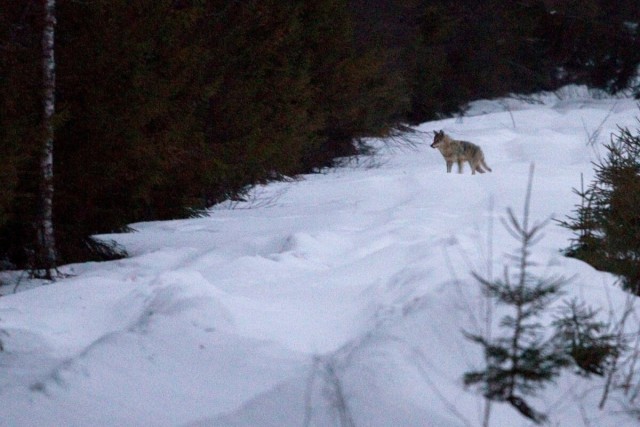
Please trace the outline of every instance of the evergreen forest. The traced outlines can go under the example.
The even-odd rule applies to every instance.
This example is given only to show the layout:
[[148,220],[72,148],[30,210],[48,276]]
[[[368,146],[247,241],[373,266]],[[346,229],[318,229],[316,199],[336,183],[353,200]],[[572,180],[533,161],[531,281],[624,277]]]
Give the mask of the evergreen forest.
[[[91,238],[95,234],[125,231],[130,223],[203,215],[210,206],[227,199],[240,199],[251,185],[320,170],[340,157],[358,154],[361,138],[389,136],[420,122],[461,112],[470,100],[555,89],[568,84],[583,84],[611,92],[630,91],[640,97],[637,69],[640,63],[640,3],[636,0],[319,0],[116,0],[58,1],[47,11],[53,0],[0,0],[0,270],[20,268],[38,273],[63,263],[110,259],[127,255],[117,247]],[[44,212],[42,195],[48,181],[41,160],[51,128],[53,133],[52,218],[56,260],[48,259],[42,227]],[[55,25],[55,112],[50,118],[42,111],[45,93],[43,48],[46,31]]]

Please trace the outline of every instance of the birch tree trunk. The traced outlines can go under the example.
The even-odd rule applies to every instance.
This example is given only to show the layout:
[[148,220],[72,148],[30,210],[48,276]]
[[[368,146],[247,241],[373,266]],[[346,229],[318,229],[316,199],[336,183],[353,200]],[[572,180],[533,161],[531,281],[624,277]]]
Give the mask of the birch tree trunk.
[[56,269],[56,250],[53,220],[53,197],[54,193],[53,172],[53,147],[54,135],[53,116],[55,112],[55,90],[56,86],[55,73],[55,43],[54,39],[56,19],[55,14],[55,0],[43,0],[44,14],[44,24],[42,38],[43,103],[44,110],[43,119],[43,128],[44,142],[40,164],[42,175],[42,184],[40,192],[40,209],[39,240],[40,262],[44,271],[44,278],[53,279],[52,271]]

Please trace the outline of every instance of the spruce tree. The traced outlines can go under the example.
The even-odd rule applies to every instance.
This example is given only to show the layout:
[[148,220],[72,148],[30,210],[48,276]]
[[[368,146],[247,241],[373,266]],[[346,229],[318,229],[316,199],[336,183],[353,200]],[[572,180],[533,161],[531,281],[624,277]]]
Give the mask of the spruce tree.
[[531,407],[526,399],[555,379],[569,362],[563,351],[559,351],[553,336],[549,337],[540,321],[542,315],[561,294],[561,287],[567,281],[562,277],[538,277],[529,272],[534,265],[530,258],[532,247],[541,239],[541,231],[545,223],[529,224],[529,208],[533,170],[532,166],[522,220],[518,219],[510,208],[507,212],[507,220],[503,221],[504,226],[519,244],[518,250],[511,255],[515,270],[505,265],[503,279],[488,280],[478,274],[474,274],[485,294],[499,305],[506,307],[511,313],[503,316],[500,321],[501,335],[488,338],[478,334],[466,333],[467,338],[483,347],[486,365],[483,369],[467,372],[464,376],[464,385],[476,387],[488,400],[509,403],[523,415],[536,423],[545,421],[546,415]]
[[591,375],[604,376],[616,359],[625,348],[625,343],[620,341],[620,337],[610,331],[610,325],[596,319],[597,312],[584,304],[574,299],[565,303],[553,323],[555,329],[559,347],[564,348],[565,354],[569,355],[578,369],[577,374],[587,377]]
[[206,38],[207,48],[213,54],[207,68],[219,78],[218,90],[211,93],[208,99],[209,106],[206,119],[207,141],[219,168],[217,187],[211,189],[211,198],[217,200],[240,193],[249,185],[299,173],[303,170],[302,158],[316,148],[319,119],[311,113],[314,103],[309,74],[309,62],[304,48],[303,2],[254,1],[240,2],[210,2],[208,12],[210,17],[202,31]]
[[97,0],[90,2],[64,2],[60,4],[59,83],[60,107],[68,117],[57,129],[59,135],[56,158],[58,187],[55,213],[65,238],[58,247],[66,263],[89,258],[106,259],[123,254],[119,249],[90,238],[92,234],[126,230],[127,224],[139,221],[180,217],[205,207],[203,187],[215,170],[214,160],[206,146],[204,136],[207,98],[216,75],[208,75],[206,67],[210,56],[199,33],[206,18],[203,2],[177,2],[170,0],[113,1]]
[[586,190],[575,191],[581,197],[581,203],[575,208],[575,214],[559,224],[574,231],[577,235],[565,251],[566,255],[586,261],[598,269],[621,275],[623,286],[630,292],[640,295],[640,214],[638,208],[640,204],[640,132],[632,133],[628,128],[621,128],[618,135],[613,135],[610,143],[606,145],[607,155],[603,160],[595,164],[595,178]]
[[[408,107],[404,78],[399,69],[392,64],[395,54],[386,42],[379,42],[374,35],[375,31],[364,21],[366,13],[355,2],[347,0],[323,0],[315,2],[303,2],[302,24],[304,29],[304,55],[309,67],[309,75],[314,103],[310,116],[321,125],[317,131],[318,143],[314,150],[306,153],[304,160],[307,168],[328,164],[336,157],[356,154],[357,150],[354,140],[366,136],[384,136],[404,115]],[[382,12],[377,10],[371,14],[375,16],[382,18]],[[367,31],[358,30],[358,24],[365,26]]]

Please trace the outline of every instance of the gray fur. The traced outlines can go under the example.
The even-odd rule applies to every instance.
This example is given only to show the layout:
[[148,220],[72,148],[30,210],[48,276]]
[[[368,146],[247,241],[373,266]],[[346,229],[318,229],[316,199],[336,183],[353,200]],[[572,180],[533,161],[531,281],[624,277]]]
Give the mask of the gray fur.
[[484,159],[484,154],[479,146],[467,141],[453,140],[441,130],[435,133],[433,142],[431,145],[432,148],[437,148],[445,159],[448,173],[450,173],[454,162],[458,163],[458,173],[463,173],[463,163],[467,160],[474,175],[477,171],[480,173],[487,171],[491,172],[492,170],[486,163]]

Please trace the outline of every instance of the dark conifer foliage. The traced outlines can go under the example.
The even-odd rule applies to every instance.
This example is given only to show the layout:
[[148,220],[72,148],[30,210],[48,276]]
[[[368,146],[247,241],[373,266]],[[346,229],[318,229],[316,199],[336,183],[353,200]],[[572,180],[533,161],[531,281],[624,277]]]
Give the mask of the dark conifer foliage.
[[572,300],[565,303],[553,324],[556,330],[556,335],[559,345],[575,364],[578,369],[577,373],[586,377],[593,375],[603,376],[611,370],[616,360],[624,351],[628,350],[625,340],[618,335],[612,333],[610,325],[596,319],[597,312],[576,300]]
[[634,0],[625,0],[617,2],[602,0],[591,0],[585,1],[565,0],[554,2],[548,22],[550,52],[553,62],[559,69],[558,78],[561,83],[579,82],[614,92],[627,88],[636,74],[640,58],[640,3]]
[[420,36],[416,51],[416,76],[412,90],[412,107],[409,119],[413,122],[420,122],[444,114],[456,112],[467,102],[474,99],[503,95],[512,91],[529,92],[550,88],[549,75],[551,71],[545,39],[545,20],[549,15],[541,2],[506,2],[498,0],[486,1],[460,1],[439,0],[428,3],[421,21]]
[[275,1],[213,2],[209,6],[209,19],[207,23],[207,48],[213,55],[207,69],[217,77],[217,89],[208,99],[207,124],[207,139],[217,163],[221,168],[219,180],[210,197],[214,200],[231,195],[249,184],[301,172],[302,154],[316,148],[315,133],[320,123],[312,117],[312,88],[310,82],[308,60],[303,42],[304,27],[301,22],[302,2],[281,2]]
[[628,88],[633,82],[640,60],[640,3],[632,0],[619,2],[600,0],[577,1],[571,0],[486,1],[468,0],[436,0],[428,2],[421,21],[420,37],[416,51],[416,72],[411,94],[412,106],[409,118],[411,122],[420,122],[444,114],[456,112],[468,101],[480,98],[502,96],[512,92],[529,93],[541,90],[552,90],[569,83],[585,84],[613,92]]
[[[304,157],[307,166],[329,164],[334,157],[355,154],[353,139],[365,136],[383,135],[404,117],[408,107],[405,88],[406,80],[401,69],[393,66],[394,48],[374,38],[363,40],[357,28],[360,21],[354,21],[353,16],[359,16],[358,2],[339,0],[330,0],[321,2],[305,2],[303,20],[305,31],[305,44],[310,67],[310,79],[313,90],[313,98],[319,110],[313,116],[320,121],[319,137],[320,143],[319,150]],[[380,12],[374,5],[369,5],[370,10]]]
[[84,3],[66,2],[60,11],[59,99],[64,118],[58,129],[56,165],[58,187],[56,217],[64,235],[60,247],[64,259],[71,260],[86,257],[83,249],[95,250],[95,244],[84,241],[91,233],[117,231],[134,221],[170,218],[183,215],[185,209],[200,206],[194,198],[198,190],[198,173],[205,157],[203,122],[207,82],[204,77],[204,49],[197,42],[197,24],[204,14],[202,6],[177,7],[174,1],[98,1]]
[[[593,0],[586,3],[567,0],[550,1],[404,0],[235,1],[209,0],[96,0],[58,2],[56,10],[56,113],[54,117],[54,222],[60,263],[121,255],[117,249],[89,238],[93,234],[123,230],[136,221],[193,216],[226,197],[240,197],[248,186],[330,165],[335,157],[357,153],[359,137],[386,135],[404,121],[416,122],[456,111],[471,99],[552,88],[567,82],[590,83],[613,91],[629,85],[638,61],[638,2],[627,0],[615,3]],[[39,268],[37,234],[39,183],[38,157],[42,139],[42,108],[41,37],[44,19],[37,0],[0,0],[0,266]]]
[[573,230],[576,234],[571,245],[565,251],[566,255],[586,261],[598,269],[612,272],[621,276],[624,287],[635,295],[640,295],[640,212],[638,208],[640,204],[640,131],[633,132],[623,127],[607,146],[607,156],[595,166],[596,177],[586,190],[575,191],[581,198],[581,203],[576,208],[574,216],[560,223],[565,227]]
[[[60,262],[66,262],[123,255],[117,248],[90,238],[92,234],[125,230],[129,224],[139,221],[182,217],[201,213],[210,205],[225,198],[239,196],[247,186],[328,165],[336,156],[354,153],[353,138],[383,133],[403,116],[400,80],[384,69],[388,57],[385,49],[374,45],[356,47],[352,16],[347,0],[325,0],[317,2],[186,0],[99,0],[88,2],[59,2],[56,32],[57,84],[55,126],[55,186],[54,213]],[[39,55],[42,20],[35,1],[3,2],[0,14],[1,79],[0,84],[2,159],[0,210],[0,258],[5,266],[37,268],[37,167],[42,98]]]

